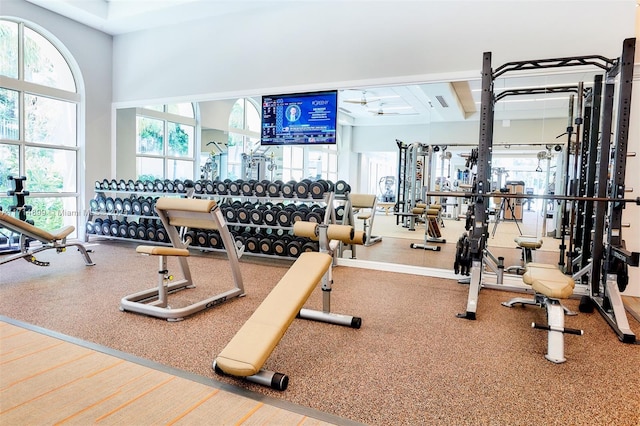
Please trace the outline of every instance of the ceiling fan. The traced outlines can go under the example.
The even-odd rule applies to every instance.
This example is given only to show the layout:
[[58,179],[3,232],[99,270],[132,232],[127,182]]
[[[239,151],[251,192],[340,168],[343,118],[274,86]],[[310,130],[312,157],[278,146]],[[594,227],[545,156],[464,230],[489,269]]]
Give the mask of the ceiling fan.
[[[394,106],[386,108],[387,109],[383,108],[384,104],[382,102],[377,110],[371,109],[367,111],[377,116],[390,115],[416,115],[418,112],[401,112],[398,110],[407,109],[412,109],[411,107],[399,106]],[[389,111],[393,109],[395,111]]]
[[344,102],[346,103],[350,103],[357,104],[362,106],[366,106],[370,103],[379,101],[379,98],[367,99],[366,95],[367,91],[363,91],[362,93],[362,97],[359,99],[345,99]]

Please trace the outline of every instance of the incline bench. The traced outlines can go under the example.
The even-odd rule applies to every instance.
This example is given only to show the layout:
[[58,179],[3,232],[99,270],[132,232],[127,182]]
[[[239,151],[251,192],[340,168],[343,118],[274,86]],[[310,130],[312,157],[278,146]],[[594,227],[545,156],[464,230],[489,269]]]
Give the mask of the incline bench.
[[[20,234],[20,253],[0,260],[0,265],[22,258],[29,262],[39,266],[48,266],[49,262],[38,261],[35,256],[36,253],[46,250],[55,249],[59,253],[66,251],[66,247],[75,245],[84,257],[86,266],[93,266],[94,262],[91,259],[84,245],[78,242],[67,242],[67,237],[75,230],[74,226],[69,225],[53,231],[49,232],[10,215],[0,210],[0,226]],[[42,246],[34,249],[30,248],[27,239],[28,238],[42,242]]]
[[348,196],[351,206],[354,212],[357,212],[357,218],[363,221],[363,230],[366,236],[366,241],[365,246],[369,246],[382,241],[382,236],[374,236],[371,234],[373,226],[377,205],[377,197],[373,194],[365,194],[349,193]]
[[561,363],[566,361],[564,354],[564,333],[582,335],[583,331],[564,327],[564,315],[576,315],[561,304],[559,300],[570,297],[573,293],[575,283],[572,277],[564,274],[554,265],[535,263],[526,264],[523,282],[531,286],[535,293],[534,299],[516,298],[502,304],[508,307],[512,307],[517,304],[545,307],[547,312],[547,325],[532,323],[532,328],[548,330],[548,341],[546,359],[554,363]]
[[[287,272],[227,345],[218,355],[213,362],[213,369],[219,374],[225,373],[231,375],[245,378],[250,381],[284,391],[288,385],[288,377],[284,374],[262,369],[262,367],[296,317],[360,328],[362,320],[358,317],[337,314],[330,312],[331,272],[333,257],[329,248],[329,240],[339,240],[347,244],[362,242],[365,238],[361,230],[358,236],[351,226],[341,225],[326,225],[299,221],[294,224],[294,234],[298,236],[306,236],[320,241],[320,252],[306,252],[301,254]],[[319,282],[322,282],[323,298],[323,311],[316,311],[302,308]]]
[[[145,290],[121,298],[120,309],[175,321],[205,309],[211,308],[232,298],[244,295],[243,283],[239,265],[238,254],[234,241],[227,227],[223,216],[215,201],[207,200],[163,197],[156,201],[155,208],[174,247],[145,246],[137,246],[136,253],[159,257],[158,284],[156,288]],[[188,246],[192,241],[182,241],[178,229],[183,227],[197,229],[218,230],[225,247],[234,282],[234,286],[229,290],[181,308],[171,308],[168,303],[168,294],[195,287],[187,260],[189,256]],[[167,269],[167,260],[168,256],[177,257],[183,278],[174,282]]]

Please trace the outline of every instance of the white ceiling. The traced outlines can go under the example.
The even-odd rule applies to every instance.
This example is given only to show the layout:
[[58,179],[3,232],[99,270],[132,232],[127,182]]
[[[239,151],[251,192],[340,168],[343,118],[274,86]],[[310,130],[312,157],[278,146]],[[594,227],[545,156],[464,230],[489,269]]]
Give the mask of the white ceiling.
[[[410,85],[404,86],[359,88],[341,91],[339,99],[342,120],[353,125],[402,125],[477,120],[480,103],[480,78],[474,80]],[[295,1],[246,0],[26,0],[35,4],[114,36],[131,32],[160,27],[181,22],[229,14],[259,12],[260,9],[286,5]],[[569,94],[510,96],[496,104],[495,120],[562,118],[568,116]],[[496,94],[505,89],[574,85],[581,81],[589,85],[597,69],[579,69],[543,76],[534,74],[515,76],[496,80],[495,87]]]

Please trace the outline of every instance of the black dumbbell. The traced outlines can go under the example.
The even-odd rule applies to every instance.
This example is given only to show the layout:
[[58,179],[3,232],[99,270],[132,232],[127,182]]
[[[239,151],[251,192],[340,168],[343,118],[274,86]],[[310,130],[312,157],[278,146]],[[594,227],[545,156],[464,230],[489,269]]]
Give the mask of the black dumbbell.
[[221,248],[222,246],[222,241],[220,235],[218,231],[209,231],[207,235],[208,241],[209,246],[213,248]]
[[309,193],[313,199],[321,199],[323,198],[326,191],[326,186],[329,186],[323,181],[318,181],[316,182],[312,182],[309,186]]
[[293,241],[288,242],[286,247],[287,255],[290,257],[298,257],[302,252],[302,246],[300,242],[296,240],[291,240]]
[[209,240],[207,232],[203,230],[196,232],[195,239],[195,245],[199,246],[200,247],[208,247],[209,245]]
[[138,226],[136,222],[129,222],[127,228],[127,232],[128,238],[132,238],[133,239],[137,238],[137,226]]

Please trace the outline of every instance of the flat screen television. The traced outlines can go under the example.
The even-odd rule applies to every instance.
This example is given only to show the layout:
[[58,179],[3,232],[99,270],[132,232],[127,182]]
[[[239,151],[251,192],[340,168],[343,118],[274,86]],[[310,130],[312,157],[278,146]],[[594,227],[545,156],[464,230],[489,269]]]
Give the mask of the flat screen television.
[[271,146],[276,145],[305,145],[336,144],[338,95],[336,90],[328,91],[266,96],[262,96],[261,145]]

